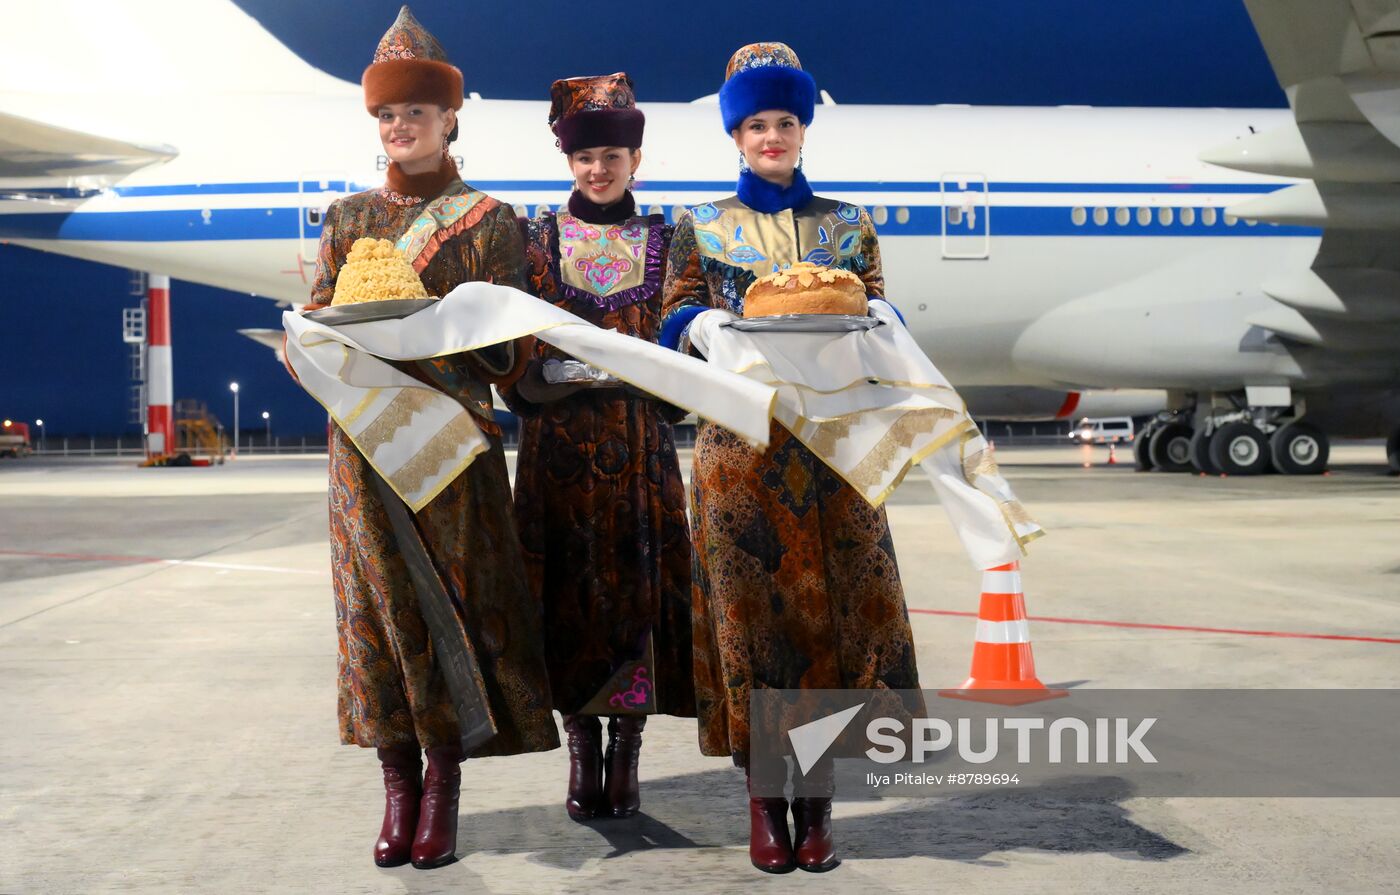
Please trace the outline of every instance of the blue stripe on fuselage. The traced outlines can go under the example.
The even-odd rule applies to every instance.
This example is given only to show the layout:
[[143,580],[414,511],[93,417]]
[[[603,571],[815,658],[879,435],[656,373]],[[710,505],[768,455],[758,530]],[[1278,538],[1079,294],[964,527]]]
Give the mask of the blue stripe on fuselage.
[[[991,182],[986,186],[991,193],[1022,193],[1179,194],[1183,193],[1256,194],[1273,192],[1290,184],[1252,183],[1172,183]],[[281,194],[360,191],[374,186],[338,180],[182,184],[110,187],[109,192],[120,197],[132,197]],[[939,181],[813,181],[815,192],[912,193],[938,193],[944,188]],[[561,180],[473,180],[472,185],[484,191],[543,191],[566,192],[572,188],[572,182]],[[732,193],[735,185],[730,181],[661,181],[641,180],[636,189],[648,191]],[[33,188],[32,194],[56,198],[88,198],[95,191],[70,188]],[[950,188],[961,189],[957,181],[945,181]]]
[[[207,210],[170,210],[21,214],[0,215],[0,238],[51,240],[196,242],[230,240],[288,239],[298,238],[301,208],[218,208]],[[983,211],[976,227],[948,225],[949,238],[974,239],[981,237],[983,225],[990,224],[991,237],[1138,237],[1313,236],[1321,233],[1319,228],[1263,224],[1249,227],[1243,220],[1229,226],[1220,213],[1212,226],[1199,221],[1183,225],[1178,214],[1170,225],[1161,223],[1155,212],[1147,225],[1138,224],[1135,217],[1127,224],[1074,224],[1069,206],[994,206]],[[886,208],[887,220],[875,227],[884,236],[941,236],[942,205]],[[321,227],[306,225],[305,237],[318,239]],[[909,211],[907,221],[899,221],[901,209]]]

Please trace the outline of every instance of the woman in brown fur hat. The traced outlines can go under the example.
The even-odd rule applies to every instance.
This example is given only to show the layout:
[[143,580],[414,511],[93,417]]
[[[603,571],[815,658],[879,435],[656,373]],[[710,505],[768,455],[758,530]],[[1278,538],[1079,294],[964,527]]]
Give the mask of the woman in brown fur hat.
[[[342,743],[377,748],[386,787],[386,811],[374,858],[379,866],[435,867],[454,861],[461,754],[459,725],[404,556],[405,548],[391,523],[367,462],[343,431],[333,426],[330,454],[330,504],[332,565],[339,644],[339,718]],[[445,295],[462,282],[481,280],[524,288],[522,240],[511,208],[463,183],[447,150],[463,100],[461,72],[447,62],[441,47],[404,7],[363,76],[367,111],[376,118],[389,165],[385,186],[333,202],[326,213],[310,310],[329,304],[351,244],[361,236],[396,240],[431,295]],[[472,757],[550,750],[558,747],[543,656],[540,608],[526,584],[500,436],[493,417],[490,383],[510,382],[509,363],[490,366],[470,352],[406,366],[404,370],[455,397],[470,409],[492,445],[411,520],[420,541],[472,644],[480,669],[486,705],[482,708],[497,733],[471,752]],[[516,345],[517,371],[531,352],[531,345]]]

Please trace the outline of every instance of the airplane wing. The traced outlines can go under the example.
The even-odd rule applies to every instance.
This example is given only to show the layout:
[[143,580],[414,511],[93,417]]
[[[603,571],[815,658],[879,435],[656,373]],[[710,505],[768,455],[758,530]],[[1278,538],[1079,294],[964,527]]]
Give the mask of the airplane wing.
[[1400,0],[1243,0],[1294,113],[1294,124],[1280,130],[1254,134],[1201,154],[1204,161],[1236,169],[1309,179],[1302,183],[1234,205],[1227,211],[1250,220],[1321,227],[1324,235],[1311,269],[1288,272],[1260,285],[1278,304],[1250,321],[1291,343],[1299,360],[1310,354],[1318,371],[1341,367],[1392,384],[1400,371],[1395,359],[1400,345]]
[[80,177],[95,187],[118,181],[138,169],[175,158],[179,154],[173,147],[162,145],[146,146],[59,127],[19,116],[0,112],[0,180],[27,179],[63,180]]
[[284,361],[283,350],[283,342],[285,334],[284,329],[260,328],[245,328],[237,330],[240,334],[274,351],[279,362]]

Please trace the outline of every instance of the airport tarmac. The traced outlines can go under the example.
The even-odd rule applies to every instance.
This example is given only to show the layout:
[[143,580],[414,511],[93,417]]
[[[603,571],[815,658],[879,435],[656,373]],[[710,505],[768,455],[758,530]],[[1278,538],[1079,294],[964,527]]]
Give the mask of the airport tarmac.
[[[657,717],[648,725],[642,758],[643,814],[631,820],[583,826],[568,821],[562,807],[566,769],[564,752],[469,762],[464,768],[457,864],[434,871],[375,868],[369,856],[383,806],[373,754],[338,745],[335,718],[335,634],[328,570],[324,457],[268,457],[207,469],[142,470],[110,461],[23,460],[0,463],[0,704],[6,759],[0,769],[0,893],[198,892],[395,893],[655,891],[956,892],[1394,892],[1400,872],[1400,799],[1141,798],[1126,789],[837,803],[835,829],[845,864],[827,875],[765,876],[749,867],[743,776],[726,761],[698,756],[694,721]],[[1023,567],[1037,667],[1046,683],[1098,688],[1395,688],[1400,679],[1400,482],[1386,474],[1381,445],[1335,446],[1330,476],[1215,479],[1133,471],[1126,453],[1110,468],[1101,448],[1002,448],[999,457],[1014,488],[1052,536],[1034,543]],[[929,485],[914,473],[888,505],[926,687],[957,685],[967,674],[980,578],[956,544]]]

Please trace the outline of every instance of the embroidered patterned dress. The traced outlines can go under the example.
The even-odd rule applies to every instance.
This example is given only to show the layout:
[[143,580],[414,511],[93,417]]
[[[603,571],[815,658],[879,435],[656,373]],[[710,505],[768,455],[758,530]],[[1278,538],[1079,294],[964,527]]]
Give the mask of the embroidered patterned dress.
[[[697,435],[691,493],[695,569],[693,604],[696,695],[702,754],[732,756],[737,764],[748,765],[750,691],[754,688],[919,688],[913,641],[885,511],[873,507],[776,421],[767,450],[756,451],[722,427],[703,422]],[[741,314],[743,294],[756,277],[801,260],[847,269],[862,277],[870,297],[884,297],[879,251],[873,224],[860,207],[816,197],[799,210],[762,214],[732,198],[695,207],[678,221],[668,261],[663,313],[666,341],[688,350],[682,328],[705,308],[725,308]]]
[[[459,355],[441,358],[407,371],[454,395],[470,409],[493,445],[415,516],[424,544],[472,639],[486,686],[490,712],[498,733],[475,752],[477,756],[542,751],[558,747],[541,647],[539,605],[530,595],[523,571],[499,429],[492,421],[491,397],[486,375],[471,358]],[[330,518],[333,576],[339,644],[339,720],[342,743],[379,748],[416,742],[423,748],[453,745],[457,740],[457,719],[434,655],[417,597],[365,460],[339,427],[333,426],[330,450]],[[511,208],[458,182],[453,197],[429,203],[382,189],[352,195],[332,204],[325,219],[312,302],[330,303],[339,271],[355,238],[405,239],[428,293],[441,296],[464,281],[485,280],[521,287],[521,237]]]
[[[675,408],[619,388],[585,389],[559,400],[537,405],[524,400],[513,387],[502,395],[523,420],[516,486],[516,510],[530,580],[544,604],[546,653],[555,707],[560,713],[609,715],[654,713],[694,717],[690,606],[690,549],[684,489],[670,424],[681,415]],[[634,217],[617,224],[591,224],[562,211],[528,221],[526,243],[530,292],[602,327],[654,342],[659,331],[660,289],[670,229],[660,216]],[[535,347],[538,361],[566,357],[556,349],[541,342]]]

